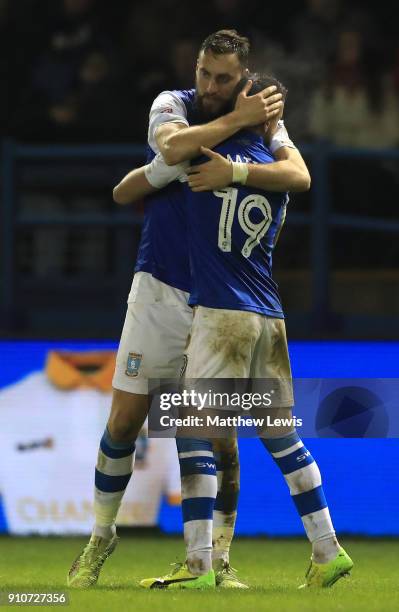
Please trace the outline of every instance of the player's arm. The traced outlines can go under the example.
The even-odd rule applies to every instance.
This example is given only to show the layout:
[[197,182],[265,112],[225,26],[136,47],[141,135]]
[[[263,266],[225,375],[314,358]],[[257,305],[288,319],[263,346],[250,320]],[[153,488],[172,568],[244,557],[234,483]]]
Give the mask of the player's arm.
[[251,164],[231,162],[215,152],[204,148],[202,152],[210,158],[209,162],[188,168],[187,172],[190,186],[194,191],[204,191],[224,188],[233,183],[239,183],[269,191],[287,191],[296,192],[307,191],[310,187],[310,175],[306,165],[299,151],[291,140],[282,120],[276,116],[265,135],[268,145],[276,161],[268,164]]
[[113,190],[113,200],[118,204],[122,205],[134,203],[151,194],[157,191],[149,182],[145,173],[145,165],[129,172]]
[[133,203],[140,200],[144,197],[156,192],[167,185],[171,182],[180,178],[185,172],[185,167],[183,164],[174,166],[167,166],[159,152],[154,158],[151,163],[133,170],[127,174],[117,186],[113,190],[113,198],[116,203],[123,205]]
[[201,146],[213,147],[245,127],[256,125],[269,121],[281,112],[281,94],[275,92],[277,87],[271,86],[252,96],[246,95],[252,85],[252,81],[248,81],[242,92],[238,95],[236,105],[233,111],[206,124],[194,126],[189,126],[186,121],[180,122],[175,118],[171,121],[166,121],[157,127],[155,137],[158,148],[168,165],[174,165],[199,155]]
[[270,122],[265,136],[265,140],[275,158],[275,162],[270,164],[249,164],[245,170],[244,174],[248,171],[245,184],[254,187],[271,191],[280,191],[301,192],[309,190],[311,182],[310,175],[305,162],[289,136],[281,116],[280,118],[277,117]]
[[310,187],[310,176],[302,157],[297,149],[282,146],[274,153],[276,161],[268,164],[251,164],[231,162],[221,155],[206,148],[202,148],[202,153],[211,160],[198,166],[191,167],[187,170],[189,186],[195,192],[222,189],[234,183],[239,183],[268,191],[287,191],[296,192],[307,191]]
[[285,146],[283,146],[273,153],[276,161],[270,164],[247,164],[248,174],[245,184],[246,185],[270,191],[279,191],[302,192],[310,189],[311,180],[309,172],[303,159],[298,149]]
[[[275,172],[277,166],[272,168],[270,181],[276,180],[286,184],[291,183],[291,187],[282,188],[294,192],[306,191],[310,189],[311,181],[311,177],[305,162],[300,152],[290,138],[283,121],[281,112],[281,117],[276,117],[270,121],[265,136],[265,142],[274,156],[276,163],[286,161],[290,164],[280,164],[281,175],[277,176]],[[256,180],[256,176],[253,176],[251,180]],[[284,177],[285,172],[290,173]],[[249,174],[251,170],[249,167]]]

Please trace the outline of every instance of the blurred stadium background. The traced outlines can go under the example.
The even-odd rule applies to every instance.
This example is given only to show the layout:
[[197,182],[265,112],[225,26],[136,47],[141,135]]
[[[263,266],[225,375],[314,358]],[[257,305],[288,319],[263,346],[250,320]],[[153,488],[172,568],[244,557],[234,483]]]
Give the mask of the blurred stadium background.
[[[234,27],[251,38],[253,49],[252,67],[272,72],[287,85],[286,125],[310,166],[313,184],[310,192],[293,197],[275,258],[275,274],[285,306],[294,374],[299,377],[374,378],[399,377],[399,214],[397,209],[399,173],[399,51],[396,22],[382,6],[371,2],[334,0],[287,0],[276,5],[254,0],[208,0],[194,11],[190,2],[150,0],[140,4],[131,0],[0,0],[0,72],[3,85],[0,106],[1,169],[0,434],[2,454],[0,473],[0,531],[14,533],[89,533],[91,525],[92,480],[96,449],[109,409],[109,373],[120,333],[140,235],[143,206],[120,209],[112,202],[112,188],[130,168],[144,161],[148,109],[160,90],[192,87],[198,44],[207,34],[223,27]],[[399,536],[399,495],[397,439],[352,439],[345,428],[332,438],[308,441],[321,467],[337,532],[345,534]],[[241,445],[242,487],[237,533],[244,535],[302,535],[302,529],[281,478],[256,441],[244,440]],[[142,486],[128,495],[122,523],[129,526],[154,525],[171,534],[181,530],[176,456],[158,466],[166,451],[143,434],[140,454]],[[83,368],[98,366],[104,376],[93,389],[81,389],[62,351],[81,355]]]

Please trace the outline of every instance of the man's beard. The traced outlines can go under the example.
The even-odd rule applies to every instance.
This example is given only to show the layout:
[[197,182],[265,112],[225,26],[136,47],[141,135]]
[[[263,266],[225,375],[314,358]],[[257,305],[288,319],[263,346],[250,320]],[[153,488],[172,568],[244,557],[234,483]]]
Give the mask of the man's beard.
[[224,115],[232,110],[232,102],[230,101],[220,100],[220,105],[217,110],[212,110],[204,105],[204,98],[213,99],[205,94],[206,95],[199,96],[196,89],[195,98],[195,104],[198,116],[200,122],[206,122],[217,118]]

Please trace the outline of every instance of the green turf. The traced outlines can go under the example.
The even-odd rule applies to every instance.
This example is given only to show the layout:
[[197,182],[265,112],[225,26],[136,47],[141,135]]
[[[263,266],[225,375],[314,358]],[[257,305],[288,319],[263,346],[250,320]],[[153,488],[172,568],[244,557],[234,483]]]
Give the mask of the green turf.
[[[181,539],[160,537],[126,537],[122,538],[115,553],[105,564],[97,587],[87,591],[70,590],[70,609],[85,611],[96,610],[126,612],[133,610],[188,612],[205,611],[232,612],[236,610],[255,610],[315,612],[320,610],[352,612],[357,610],[382,612],[399,609],[399,543],[395,541],[371,540],[343,540],[343,544],[356,564],[350,578],[341,580],[330,589],[315,592],[297,590],[308,564],[309,548],[307,542],[296,540],[235,540],[232,551],[232,565],[239,569],[239,576],[251,586],[251,590],[242,592],[210,591],[204,592],[148,591],[136,586],[141,578],[162,574],[168,571],[170,563],[183,558],[183,545]],[[65,578],[70,565],[86,541],[85,539],[33,538],[5,538],[0,538],[0,590],[18,590],[39,592],[65,590]]]

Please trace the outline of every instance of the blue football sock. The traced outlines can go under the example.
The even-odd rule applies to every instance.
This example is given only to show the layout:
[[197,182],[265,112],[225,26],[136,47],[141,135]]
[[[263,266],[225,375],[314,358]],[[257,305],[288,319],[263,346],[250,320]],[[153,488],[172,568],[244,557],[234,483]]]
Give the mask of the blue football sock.
[[188,567],[192,573],[199,574],[207,573],[212,568],[212,519],[215,500],[217,493],[216,467],[211,442],[206,440],[179,438],[176,441],[179,456],[182,492],[182,508]]
[[126,488],[130,479],[133,470],[134,460],[135,442],[123,443],[115,442],[111,437],[107,427],[100,441],[100,445],[95,473],[95,499],[94,503],[95,519],[95,526],[92,534],[110,538],[115,531],[115,523],[117,514]]

